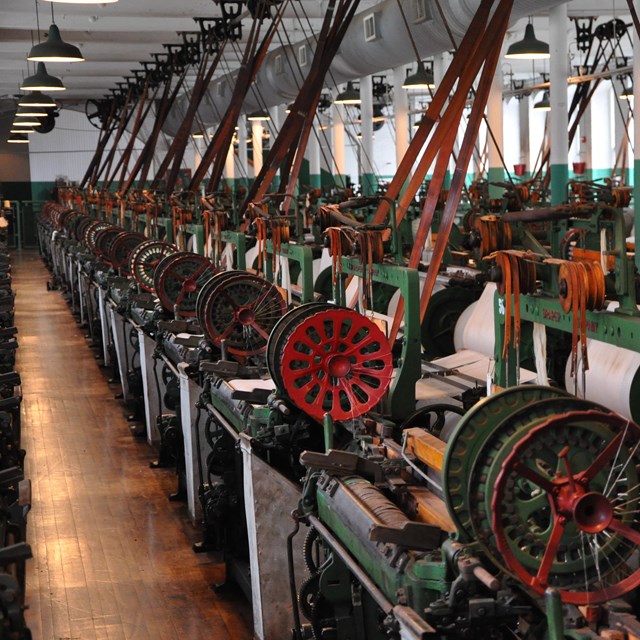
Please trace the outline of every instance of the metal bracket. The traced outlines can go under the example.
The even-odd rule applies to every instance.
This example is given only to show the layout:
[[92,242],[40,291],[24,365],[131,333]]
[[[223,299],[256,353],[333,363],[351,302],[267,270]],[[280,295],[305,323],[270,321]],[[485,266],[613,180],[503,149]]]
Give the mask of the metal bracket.
[[439,547],[443,539],[447,537],[446,533],[438,527],[424,523],[407,521],[400,527],[393,527],[385,525],[374,525],[369,531],[369,539],[376,542],[395,544],[399,546],[422,551],[429,551]]

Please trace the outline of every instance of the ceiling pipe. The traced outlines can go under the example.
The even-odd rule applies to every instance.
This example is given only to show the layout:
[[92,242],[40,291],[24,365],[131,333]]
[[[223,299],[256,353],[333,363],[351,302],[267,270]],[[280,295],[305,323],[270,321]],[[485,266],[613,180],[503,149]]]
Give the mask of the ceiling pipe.
[[[327,86],[332,86],[407,64],[416,63],[415,55],[396,0],[385,0],[355,16],[326,77]],[[287,59],[294,60],[302,46],[308,47],[307,60],[311,60],[315,42],[312,37],[298,43],[273,50],[266,57],[255,83],[260,101],[252,91],[247,95],[243,111],[248,113],[262,107],[268,107],[291,102],[298,93],[297,86],[302,83],[296,70],[299,82],[295,81]],[[427,16],[425,20],[416,20],[414,7],[419,3],[405,3],[408,23],[422,59],[452,49],[445,26],[434,2],[427,0],[423,3]],[[218,125],[219,115],[226,111],[235,79],[235,72],[213,79],[198,113],[201,121],[208,127]],[[448,25],[459,43],[479,6],[481,0],[451,0],[441,3]],[[530,15],[565,3],[569,0],[514,0],[511,23]],[[188,97],[183,95],[173,106],[164,126],[165,133],[175,136],[180,126]],[[367,41],[365,37],[365,23],[371,26],[371,19],[375,27],[375,38]],[[277,56],[281,56],[282,72],[278,72]]]

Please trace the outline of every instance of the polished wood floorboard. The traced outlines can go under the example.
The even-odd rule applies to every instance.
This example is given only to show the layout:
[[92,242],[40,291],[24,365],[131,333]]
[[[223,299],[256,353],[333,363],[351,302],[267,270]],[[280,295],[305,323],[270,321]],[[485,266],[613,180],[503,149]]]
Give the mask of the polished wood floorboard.
[[191,544],[200,537],[189,522],[184,505],[169,502],[167,496],[176,489],[176,478],[172,471],[148,468],[154,454],[145,442],[132,437],[123,404],[113,399],[118,388],[109,384],[61,292],[45,290],[50,275],[36,252],[17,252],[12,259],[19,345],[17,367],[22,379],[23,446],[26,450],[25,473],[32,482],[32,510],[29,515],[28,536],[35,557],[28,562],[26,601],[29,607],[26,616],[35,640],[247,639],[252,637],[250,605],[237,593],[216,595],[209,586],[222,581],[224,572],[218,556],[192,553]]

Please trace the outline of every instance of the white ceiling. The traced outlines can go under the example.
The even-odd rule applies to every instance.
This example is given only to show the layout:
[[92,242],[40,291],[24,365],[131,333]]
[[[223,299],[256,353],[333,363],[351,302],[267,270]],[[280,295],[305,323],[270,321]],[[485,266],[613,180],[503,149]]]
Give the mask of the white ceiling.
[[[222,15],[219,5],[211,0],[121,0],[115,3],[91,5],[54,3],[38,0],[0,0],[0,96],[16,94],[23,76],[34,73],[32,64],[27,65],[26,58],[33,39],[38,42],[36,22],[36,2],[38,10],[41,40],[51,24],[51,6],[63,39],[79,47],[87,61],[79,63],[48,63],[47,72],[63,79],[67,91],[55,97],[67,101],[82,101],[103,96],[134,68],[141,69],[140,61],[152,61],[151,54],[165,51],[162,44],[181,43],[180,32],[193,32],[199,29],[193,17],[218,17]],[[321,12],[326,3],[316,0],[295,0],[296,10],[307,31],[306,16],[310,19],[311,28],[319,29]],[[285,25],[293,41],[301,39],[305,36],[299,20],[293,10],[288,10]],[[237,55],[230,51],[226,65],[236,66]],[[247,34],[250,22],[249,12],[245,11],[244,30],[243,37]],[[364,6],[373,4],[365,1]]]
[[[80,63],[51,63],[47,65],[49,73],[61,77],[68,90],[55,96],[69,106],[74,103],[81,105],[89,98],[101,98],[134,69],[141,69],[140,61],[152,61],[151,54],[163,52],[163,44],[182,42],[180,32],[198,30],[193,17],[220,17],[222,9],[212,0],[124,0],[111,4],[85,5],[46,2],[42,0],[0,0],[0,105],[7,103],[9,98],[19,93],[19,85],[23,77],[34,73],[33,64],[27,65],[26,56],[34,39],[37,43],[36,4],[38,8],[41,40],[51,22],[51,6],[63,39],[80,47],[87,61]],[[327,0],[292,0],[284,25],[291,42],[295,43],[318,31]],[[625,0],[574,0],[568,4],[570,15],[598,16],[600,21],[619,15],[628,22],[629,18]],[[237,50],[228,47],[224,63],[219,66],[222,74],[237,66]],[[535,18],[536,34],[541,39],[547,39],[546,18]],[[512,70],[519,76],[530,76],[531,65],[513,64]],[[522,25],[518,24],[510,30],[510,39],[519,39]],[[361,0],[360,11],[373,6],[382,0]],[[249,28],[249,15],[245,10],[245,38]],[[281,42],[275,37],[273,47],[279,47]]]

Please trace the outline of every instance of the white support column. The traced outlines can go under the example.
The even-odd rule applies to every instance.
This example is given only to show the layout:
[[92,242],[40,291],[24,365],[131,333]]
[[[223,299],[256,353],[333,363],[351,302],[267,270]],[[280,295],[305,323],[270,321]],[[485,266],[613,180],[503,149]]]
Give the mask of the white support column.
[[309,166],[310,186],[317,189],[321,188],[321,153],[319,137],[319,127],[317,118],[316,118],[313,125],[313,129],[310,134],[306,152],[307,157],[309,161]]
[[568,51],[567,34],[568,28],[567,5],[561,5],[549,9],[550,70],[550,133],[551,147],[550,151],[551,191],[551,203],[555,205],[564,202],[566,198],[566,188],[568,180],[568,116],[567,93],[568,61]]
[[[345,186],[346,169],[345,158],[345,132],[344,123],[345,117],[344,106],[334,103],[332,107],[333,111],[333,154],[334,158],[333,163],[333,172],[335,181],[337,185]],[[332,93],[334,100],[338,92],[334,90]]]
[[262,168],[263,164],[263,149],[262,147],[264,127],[261,121],[253,121],[251,129],[252,133],[253,164],[253,171],[254,177],[258,175]]
[[[615,82],[612,86],[614,129],[614,163],[622,147],[622,153],[626,152],[628,145],[628,139],[626,129],[626,122],[629,106],[628,101],[619,99],[617,95],[621,91],[619,83]],[[617,176],[621,175],[622,167],[623,163],[628,170],[629,166],[629,160],[628,155],[625,163],[622,154],[619,161],[619,165],[617,168]],[[627,176],[622,174],[623,183],[627,183]]]
[[589,180],[591,176],[592,162],[592,116],[591,103],[588,104],[579,123],[579,150],[577,162],[584,163],[584,174],[574,174],[578,176],[583,176]]
[[603,83],[596,89],[591,101],[592,163],[592,179],[597,179],[609,175],[613,162],[613,146],[611,134],[611,83]]
[[232,143],[229,148],[225,162],[225,166],[224,173],[227,184],[229,187],[233,188],[235,181],[235,153],[234,146]]
[[360,128],[362,137],[361,140],[361,167],[360,184],[363,195],[372,195],[376,189],[376,178],[373,163],[373,90],[372,76],[368,75],[361,78],[360,83],[361,109],[360,108],[361,120]]
[[406,90],[401,88],[406,76],[405,66],[393,68],[394,104],[395,133],[396,141],[396,167],[399,165],[407,150],[409,145],[409,107],[408,94]]
[[503,147],[503,75],[501,67],[498,65],[492,81],[487,106],[487,120],[489,129],[487,130],[488,142],[488,164],[489,194],[490,198],[500,198],[504,192],[503,188],[492,185],[493,182],[503,182],[505,178],[501,155],[501,151]]
[[238,119],[238,126],[239,128],[237,132],[238,140],[238,154],[239,174],[243,182],[247,187],[250,174],[248,161],[247,138],[247,123],[245,114],[241,114]]
[[520,144],[519,151],[519,163],[525,164],[525,175],[531,171],[530,160],[529,112],[530,102],[529,96],[524,95],[519,99],[518,104],[519,132],[519,140]]

